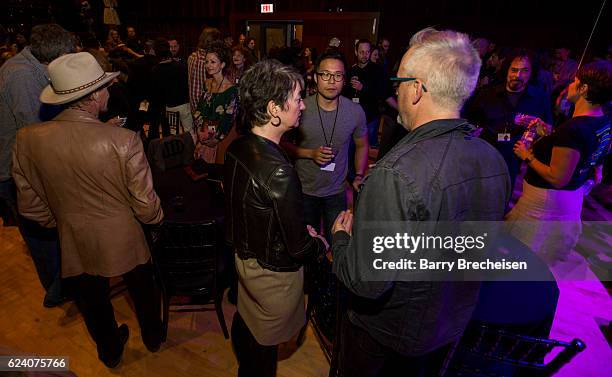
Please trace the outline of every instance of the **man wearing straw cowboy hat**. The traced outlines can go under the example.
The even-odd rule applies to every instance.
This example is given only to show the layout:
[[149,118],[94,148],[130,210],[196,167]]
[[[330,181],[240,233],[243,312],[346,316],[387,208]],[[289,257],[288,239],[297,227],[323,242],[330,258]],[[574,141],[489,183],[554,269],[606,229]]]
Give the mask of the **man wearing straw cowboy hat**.
[[105,73],[90,53],[77,53],[61,56],[49,64],[48,70],[51,82],[39,96],[42,103],[64,106],[64,111],[51,121],[33,125],[18,131],[13,152],[13,174],[17,189],[19,210],[22,215],[47,227],[57,226],[60,239],[62,256],[62,275],[74,289],[76,303],[84,317],[88,331],[97,345],[99,359],[110,369],[119,364],[129,333],[127,325],[117,326],[109,296],[109,277],[123,276],[135,305],[144,345],[153,353],[159,349],[161,338],[160,295],[154,284],[149,251],[140,222],[148,224],[161,222],[163,216],[159,199],[153,188],[151,174],[140,139],[134,132],[102,123],[98,119],[99,113],[106,110],[109,94],[107,88],[119,73]]

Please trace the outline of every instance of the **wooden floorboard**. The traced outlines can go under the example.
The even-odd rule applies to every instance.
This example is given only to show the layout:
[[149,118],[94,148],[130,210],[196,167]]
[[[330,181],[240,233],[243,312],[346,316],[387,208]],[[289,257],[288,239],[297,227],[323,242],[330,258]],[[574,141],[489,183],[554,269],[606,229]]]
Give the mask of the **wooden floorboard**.
[[[224,339],[214,311],[191,313],[171,313],[168,340],[157,353],[149,353],[142,343],[135,315],[125,294],[112,299],[118,323],[127,323],[130,329],[130,335],[120,367],[110,370],[98,360],[95,345],[89,336],[83,321],[74,303],[68,303],[56,308],[48,309],[41,306],[44,294],[36,275],[32,261],[16,227],[5,228],[0,225],[0,250],[4,260],[0,267],[0,355],[69,356],[71,370],[78,376],[201,376],[222,377],[237,376],[237,365],[230,341]],[[329,365],[310,327],[303,345],[298,350],[294,342],[281,346],[278,377],[320,377],[327,376]],[[225,300],[223,307],[227,325],[231,328],[231,321],[236,308]]]
[[[81,316],[72,302],[57,308],[45,309],[42,305],[43,291],[37,278],[31,259],[15,226],[6,228],[0,225],[0,251],[4,261],[0,266],[0,355],[70,356],[70,369],[78,376],[204,376],[219,377],[236,376],[237,366],[230,341],[224,339],[214,311],[193,313],[171,313],[168,340],[156,354],[149,353],[142,344],[135,316],[125,295],[120,295],[113,300],[117,321],[130,326],[130,336],[121,365],[110,371],[98,360],[94,344],[88,334]],[[612,358],[612,351],[599,327],[612,321],[612,300],[600,281],[586,282],[559,282],[561,292],[551,336],[556,339],[570,341],[574,338],[582,338],[588,347],[557,375],[571,377],[609,377],[609,362]],[[281,347],[278,377],[327,377],[329,366],[310,327],[306,334],[306,341],[298,350],[293,342]],[[230,328],[235,307],[224,301],[225,320]]]

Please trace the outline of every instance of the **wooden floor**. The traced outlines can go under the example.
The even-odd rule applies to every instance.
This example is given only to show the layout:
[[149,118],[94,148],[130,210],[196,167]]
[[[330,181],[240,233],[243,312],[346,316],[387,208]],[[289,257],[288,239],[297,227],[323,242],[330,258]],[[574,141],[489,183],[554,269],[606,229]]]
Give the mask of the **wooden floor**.
[[[214,311],[201,313],[171,313],[168,341],[154,354],[148,352],[142,343],[134,313],[126,296],[118,296],[113,300],[117,321],[130,325],[130,336],[122,362],[118,368],[109,371],[97,358],[95,347],[74,304],[69,303],[57,308],[45,309],[42,305],[43,293],[31,260],[16,227],[5,228],[0,225],[0,252],[4,261],[0,266],[0,355],[69,356],[71,372],[79,376],[237,376],[237,366],[230,341],[223,338]],[[556,375],[571,377],[609,377],[612,351],[602,332],[612,319],[612,299],[600,281],[594,281],[559,282],[560,297],[550,338],[569,341],[577,337],[585,341],[588,348]],[[306,342],[297,350],[294,342],[280,348],[279,377],[310,377],[327,376],[329,366],[310,327],[306,335]],[[226,320],[229,328],[235,307],[225,301],[224,308]],[[596,207],[597,214],[606,216],[600,220],[612,221],[612,212]]]
[[[68,356],[70,360],[70,370],[79,376],[204,376],[225,377],[237,375],[237,365],[230,341],[224,339],[214,311],[194,313],[171,313],[168,340],[157,353],[149,353],[142,343],[135,315],[126,296],[120,295],[113,300],[118,323],[127,323],[130,329],[130,336],[120,366],[112,370],[108,369],[98,360],[95,345],[89,336],[81,316],[73,302],[51,309],[42,307],[43,293],[30,257],[17,229],[13,227],[4,228],[0,224],[0,250],[4,262],[0,265],[0,355]],[[295,341],[282,346],[279,351],[278,377],[312,377],[327,376],[329,365],[312,331],[309,326],[304,344],[296,350]],[[224,310],[226,321],[229,328],[235,309],[234,305],[224,302]]]

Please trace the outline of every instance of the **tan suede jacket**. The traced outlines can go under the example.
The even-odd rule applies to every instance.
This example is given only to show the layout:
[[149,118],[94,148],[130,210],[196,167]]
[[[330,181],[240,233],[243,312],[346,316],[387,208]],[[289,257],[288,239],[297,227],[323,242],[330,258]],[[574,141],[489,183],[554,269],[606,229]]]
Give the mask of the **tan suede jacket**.
[[13,152],[13,167],[12,172],[17,188],[19,210],[22,215],[47,227],[57,227],[60,239],[62,258],[62,277],[69,277],[85,273],[110,277],[120,275],[149,260],[150,254],[140,222],[147,224],[158,223],[164,218],[159,198],[153,188],[151,172],[139,137],[132,131],[104,124],[87,113],[79,110],[67,109],[51,121],[30,126],[19,130]]

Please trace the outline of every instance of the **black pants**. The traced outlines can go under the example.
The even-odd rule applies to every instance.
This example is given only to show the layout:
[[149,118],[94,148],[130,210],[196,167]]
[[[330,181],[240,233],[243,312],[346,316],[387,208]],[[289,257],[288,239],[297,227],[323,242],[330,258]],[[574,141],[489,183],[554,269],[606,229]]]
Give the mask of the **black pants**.
[[420,357],[410,357],[398,354],[390,348],[380,344],[364,330],[352,324],[346,316],[343,320],[341,337],[339,342],[338,377],[351,377],[355,376],[366,377],[430,377],[439,376],[445,359],[453,344],[447,345]]
[[272,377],[276,376],[278,346],[264,346],[259,344],[240,315],[237,310],[232,321],[231,335],[232,341],[239,365],[238,377]]
[[331,232],[332,227],[339,213],[347,208],[345,191],[341,193],[324,197],[320,197],[303,194],[304,221],[307,225],[311,225],[318,233],[321,233],[320,226],[322,218],[323,220],[323,235],[331,246],[332,237]]
[[[84,318],[88,331],[97,345],[98,355],[101,360],[111,360],[116,358],[124,351],[120,340],[117,323],[115,319],[113,307],[110,300],[110,289],[109,278],[83,274],[75,277],[68,278],[67,282],[74,291],[76,303]],[[143,343],[151,348],[160,344],[162,328],[161,317],[161,294],[155,283],[153,276],[153,266],[148,263],[136,267],[122,276],[126,284],[134,304],[141,331]]]

